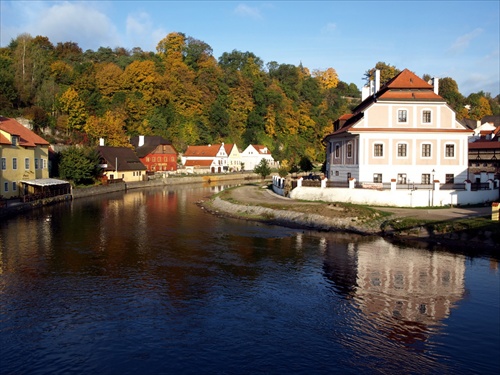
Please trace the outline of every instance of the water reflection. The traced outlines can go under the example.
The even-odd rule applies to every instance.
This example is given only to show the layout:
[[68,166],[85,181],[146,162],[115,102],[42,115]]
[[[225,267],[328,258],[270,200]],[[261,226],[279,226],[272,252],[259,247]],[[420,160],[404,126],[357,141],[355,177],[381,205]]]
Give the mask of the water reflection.
[[[455,373],[478,366],[473,354],[464,356],[472,365],[458,363],[456,351],[447,352],[439,345],[453,309],[464,301],[466,258],[451,253],[395,246],[379,238],[304,231],[217,217],[200,209],[195,203],[225,186],[209,186],[202,189],[186,186],[173,189],[151,189],[71,202],[44,209],[0,223],[0,343],[1,357],[7,359],[2,368],[8,373],[46,373],[97,372],[105,374],[150,373],[222,373],[365,373]],[[450,331],[463,341],[469,335],[459,327]],[[498,302],[486,304],[489,315],[497,313]],[[495,343],[488,331],[480,338]],[[491,359],[483,368],[492,370]]]
[[[325,255],[324,273],[327,278],[332,281],[335,292],[352,302],[358,313],[353,314],[351,323],[359,333],[344,337],[344,344],[364,353],[368,352],[375,356],[392,352],[390,361],[394,361],[394,367],[402,369],[418,365],[423,371],[427,365],[427,370],[435,369],[436,363],[429,355],[435,348],[431,339],[432,335],[437,333],[465,293],[465,258],[461,255],[417,249],[403,248],[393,245],[382,239],[370,239],[354,241],[330,241]],[[397,347],[424,354],[416,363],[415,357],[409,356],[407,351],[398,351]]]

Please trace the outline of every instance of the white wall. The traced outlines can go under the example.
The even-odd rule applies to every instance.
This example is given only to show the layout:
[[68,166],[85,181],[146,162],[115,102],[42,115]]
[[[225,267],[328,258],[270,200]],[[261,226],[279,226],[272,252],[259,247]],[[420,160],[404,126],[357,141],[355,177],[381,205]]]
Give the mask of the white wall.
[[386,190],[382,191],[367,189],[328,188],[312,187],[297,187],[290,192],[291,199],[298,199],[315,201],[318,200],[328,202],[341,202],[375,206],[416,207],[438,206],[455,205],[480,204],[499,200],[499,190],[466,191],[448,190],[394,190],[396,191]]

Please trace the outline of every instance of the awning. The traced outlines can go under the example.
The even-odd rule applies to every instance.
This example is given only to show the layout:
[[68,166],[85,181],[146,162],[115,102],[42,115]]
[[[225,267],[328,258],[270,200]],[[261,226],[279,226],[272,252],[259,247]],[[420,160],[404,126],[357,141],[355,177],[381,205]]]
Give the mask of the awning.
[[48,186],[65,185],[69,184],[69,182],[67,181],[56,179],[50,178],[46,178],[44,179],[24,180],[20,181],[20,183],[26,184],[28,185],[44,187]]

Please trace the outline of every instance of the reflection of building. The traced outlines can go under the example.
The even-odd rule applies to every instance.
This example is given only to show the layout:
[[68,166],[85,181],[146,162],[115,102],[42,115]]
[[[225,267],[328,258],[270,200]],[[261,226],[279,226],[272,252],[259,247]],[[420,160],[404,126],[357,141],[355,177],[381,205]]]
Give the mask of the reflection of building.
[[463,256],[420,250],[399,249],[380,238],[378,241],[367,246],[360,246],[357,258],[357,288],[355,298],[358,302],[361,309],[368,314],[377,313],[378,316],[391,317],[410,322],[416,322],[428,324],[435,324],[449,316],[451,307],[462,298],[464,291],[464,284],[465,264]]
[[[463,297],[464,289],[465,264],[463,256],[437,252],[431,252],[421,249],[399,248],[382,239],[373,240],[349,241],[329,244],[325,257],[324,273],[327,278],[335,283],[335,291],[344,298],[353,299],[365,318],[379,330],[392,339],[407,344],[426,340],[432,326],[439,325],[441,321],[449,316],[451,308]],[[364,325],[368,322],[364,320],[360,324]]]

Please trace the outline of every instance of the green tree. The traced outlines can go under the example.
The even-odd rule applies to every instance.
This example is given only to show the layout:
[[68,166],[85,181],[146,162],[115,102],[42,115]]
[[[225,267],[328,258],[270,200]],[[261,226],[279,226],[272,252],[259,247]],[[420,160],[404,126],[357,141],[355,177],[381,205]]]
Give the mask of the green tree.
[[99,174],[99,169],[98,165],[99,161],[99,157],[97,153],[94,149],[86,147],[71,146],[60,153],[59,172],[60,177],[73,182],[78,185],[83,184],[90,184],[94,183],[95,179]]
[[259,163],[254,169],[254,173],[256,173],[258,174],[264,179],[271,173],[271,169],[266,159],[263,158]]
[[400,70],[394,66],[387,64],[384,62],[379,62],[377,63],[376,63],[375,67],[365,72],[365,79],[368,83],[370,80],[372,75],[375,70],[379,70],[380,72],[380,85],[382,86],[402,71]]
[[299,166],[302,171],[307,172],[311,171],[313,169],[313,165],[311,161],[308,157],[304,156],[300,159],[299,164]]

